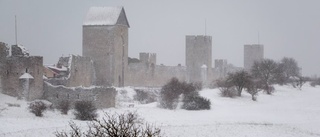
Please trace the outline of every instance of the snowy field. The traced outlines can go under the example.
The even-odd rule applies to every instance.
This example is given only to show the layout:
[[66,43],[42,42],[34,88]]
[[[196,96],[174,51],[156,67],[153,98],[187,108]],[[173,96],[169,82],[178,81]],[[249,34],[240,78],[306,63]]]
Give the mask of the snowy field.
[[[146,104],[135,104],[134,108],[128,108],[126,104],[121,107],[101,110],[98,111],[100,116],[103,116],[103,112],[120,113],[128,111],[135,111],[149,123],[153,123],[162,129],[164,136],[175,137],[256,137],[307,137],[320,136],[320,87],[311,87],[306,83],[301,91],[288,86],[275,86],[276,92],[272,95],[267,95],[263,93],[259,93],[257,102],[252,101],[250,95],[244,92],[242,97],[234,98],[224,98],[219,95],[220,91],[216,89],[206,89],[200,92],[200,95],[208,98],[212,101],[211,110],[197,111],[189,111],[180,109],[174,110],[169,110],[158,108],[156,103]],[[6,108],[0,112],[0,136],[9,137],[16,137],[23,136],[32,137],[41,136],[51,137],[55,131],[68,130],[68,122],[72,121],[84,127],[86,126],[86,122],[75,120],[71,110],[68,115],[61,115],[59,111],[46,111],[43,118],[36,117],[27,110],[27,103],[12,97],[0,94],[0,108]],[[124,88],[128,90],[127,102],[130,102],[134,93],[128,88]],[[9,107],[7,103],[14,104],[19,104],[21,107]]]

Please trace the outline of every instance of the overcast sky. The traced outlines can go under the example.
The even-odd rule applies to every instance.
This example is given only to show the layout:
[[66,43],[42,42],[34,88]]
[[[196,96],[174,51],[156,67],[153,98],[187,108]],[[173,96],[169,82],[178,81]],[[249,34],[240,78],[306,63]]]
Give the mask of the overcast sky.
[[296,59],[301,67],[304,75],[311,76],[315,74],[320,75],[320,0],[208,0],[163,0],[159,1],[147,0],[132,0],[122,1],[118,0],[84,1],[73,1],[57,0],[53,1],[39,0],[0,0],[0,41],[7,43],[10,45],[15,44],[14,31],[14,16],[17,15],[18,23],[18,43],[27,47],[32,55],[39,55],[44,57],[44,64],[52,64],[56,63],[59,57],[63,55],[75,54],[82,55],[82,24],[87,11],[92,6],[124,6],[130,26],[129,33],[129,57],[138,57],[140,52],[148,52],[157,53],[157,64],[176,65],[180,63],[185,65],[185,35],[205,35],[205,19],[206,21],[206,34],[212,36],[213,42],[213,59],[227,59],[229,63],[233,64],[236,66],[243,67],[243,44],[258,44],[258,31],[260,35],[260,43],[264,45],[265,53],[265,58],[270,58],[276,60],[280,60],[283,56],[292,57]]

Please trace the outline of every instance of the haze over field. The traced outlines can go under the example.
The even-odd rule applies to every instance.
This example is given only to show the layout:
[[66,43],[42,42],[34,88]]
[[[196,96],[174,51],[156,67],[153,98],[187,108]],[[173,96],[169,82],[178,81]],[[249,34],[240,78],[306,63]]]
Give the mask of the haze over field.
[[276,60],[280,60],[283,56],[292,57],[296,59],[301,67],[304,75],[310,76],[315,74],[320,75],[319,53],[320,49],[320,10],[318,7],[320,1],[316,0],[299,1],[283,0],[282,1],[272,0],[256,1],[252,0],[230,1],[218,1],[204,0],[199,2],[194,0],[160,1],[137,0],[133,1],[121,1],[117,0],[101,1],[39,1],[35,0],[27,1],[10,1],[0,0],[0,16],[1,20],[0,27],[0,40],[9,44],[15,44],[14,33],[14,16],[17,15],[18,21],[18,41],[29,49],[32,55],[39,55],[44,56],[44,64],[55,64],[61,54],[67,55],[70,54],[82,54],[82,24],[87,11],[92,6],[124,6],[131,27],[129,30],[129,57],[138,57],[138,52],[152,52],[157,53],[158,62],[167,65],[176,65],[180,63],[185,66],[185,35],[205,35],[205,19],[206,21],[206,34],[212,36],[213,42],[213,59],[227,59],[229,63],[242,67],[243,65],[243,45],[246,44],[258,43],[258,31],[260,34],[260,43],[265,45],[265,57]]
[[[312,137],[319,137],[320,118],[318,116],[320,111],[319,102],[320,93],[318,92],[320,87],[312,87],[308,84],[305,84],[301,91],[290,86],[275,86],[276,92],[271,96],[264,93],[259,93],[257,102],[251,100],[249,94],[243,93],[243,97],[229,98],[221,98],[219,89],[207,89],[200,91],[200,95],[206,97],[211,100],[212,104],[211,110],[191,111],[181,109],[171,110],[158,108],[156,102],[148,104],[135,104],[134,108],[129,108],[124,104],[132,102],[135,91],[130,88],[123,88],[119,90],[126,90],[126,94],[117,94],[118,106],[113,108],[98,110],[99,118],[103,117],[104,112],[113,113],[136,112],[145,120],[160,127],[165,136],[172,137],[210,137],[214,136],[227,137],[231,136],[242,137]],[[27,111],[27,102],[11,97],[4,95],[0,93],[0,108],[5,107],[7,108],[0,113],[0,136],[10,137],[23,136],[41,136],[54,137],[53,133],[57,131],[70,130],[68,126],[68,122],[72,121],[81,126],[82,131],[86,128],[88,121],[75,120],[71,109],[68,115],[62,115],[58,110],[54,111],[46,111],[43,117],[40,118]],[[21,105],[21,107],[6,107],[8,103]]]

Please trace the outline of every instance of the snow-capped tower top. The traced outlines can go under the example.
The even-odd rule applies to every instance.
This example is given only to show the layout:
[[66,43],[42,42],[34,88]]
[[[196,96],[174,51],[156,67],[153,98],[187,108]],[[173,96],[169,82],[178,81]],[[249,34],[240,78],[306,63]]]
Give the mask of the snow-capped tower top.
[[128,28],[130,27],[128,21],[123,7],[91,7],[88,12],[85,18],[83,25],[89,25],[87,26],[94,25],[124,25],[128,27]]
[[18,78],[20,79],[33,79],[35,78],[28,73],[25,73]]

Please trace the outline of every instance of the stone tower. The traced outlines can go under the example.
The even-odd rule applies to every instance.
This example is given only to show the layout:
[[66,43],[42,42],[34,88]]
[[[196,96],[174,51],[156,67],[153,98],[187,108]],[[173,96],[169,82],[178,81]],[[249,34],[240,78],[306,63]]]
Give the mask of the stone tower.
[[[5,44],[0,42],[0,84],[0,89],[2,93],[12,96],[20,97],[24,98],[29,101],[31,100],[40,99],[43,95],[43,57],[37,56],[30,56],[26,49],[21,45],[12,45],[11,52],[11,57],[9,54],[9,47]],[[27,73],[28,77],[25,75],[23,75]],[[28,90],[25,90],[26,86]],[[27,77],[28,81],[26,82]],[[29,79],[28,78],[33,78]]]
[[104,86],[124,86],[125,77],[127,72],[128,58],[128,28],[130,27],[123,7],[93,7],[89,9],[89,10],[84,21],[83,28],[83,56],[91,58],[94,62],[96,81],[95,85]]
[[212,37],[210,36],[186,36],[186,61],[187,73],[188,81],[191,82],[203,82],[201,77],[201,68],[204,64],[207,68],[207,76],[211,76],[212,62]]
[[145,64],[154,65],[152,66],[156,65],[156,53],[139,53],[139,58],[142,63],[147,63]]
[[260,44],[253,44],[251,45],[244,45],[244,69],[248,71],[250,71],[250,70],[253,65],[255,61],[259,61],[263,59],[264,57],[264,46]]

